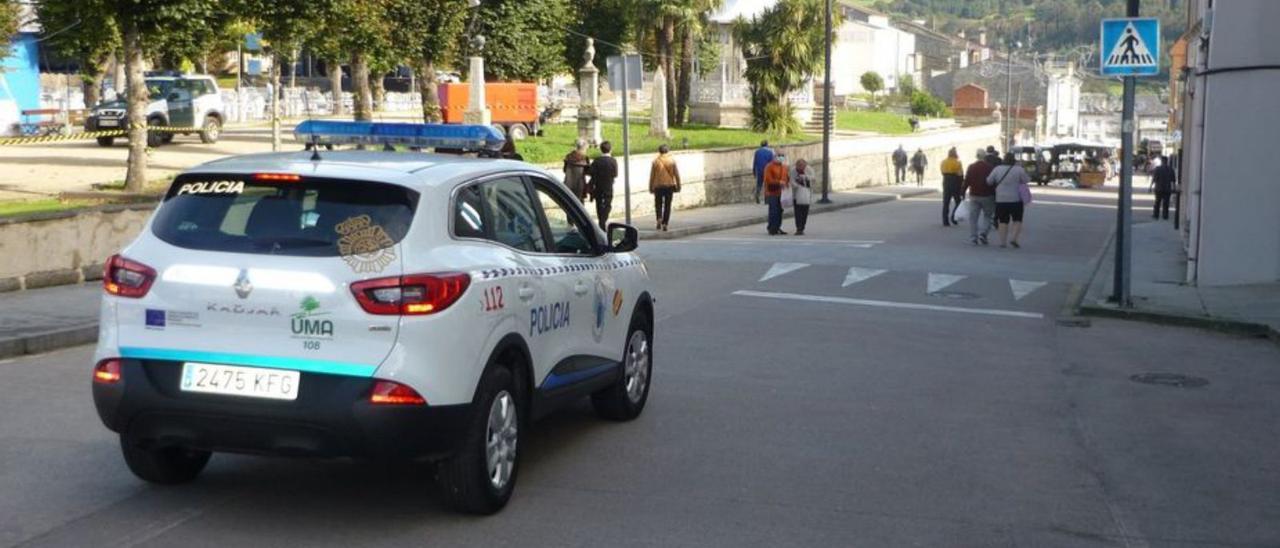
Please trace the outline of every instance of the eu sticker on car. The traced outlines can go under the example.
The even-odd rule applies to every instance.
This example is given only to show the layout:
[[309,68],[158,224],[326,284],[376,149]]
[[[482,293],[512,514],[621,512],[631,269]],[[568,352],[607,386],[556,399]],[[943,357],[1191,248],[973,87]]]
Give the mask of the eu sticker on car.
[[293,400],[297,398],[300,376],[299,371],[234,366],[193,362],[186,362],[183,366],[180,389],[184,391],[266,399]]

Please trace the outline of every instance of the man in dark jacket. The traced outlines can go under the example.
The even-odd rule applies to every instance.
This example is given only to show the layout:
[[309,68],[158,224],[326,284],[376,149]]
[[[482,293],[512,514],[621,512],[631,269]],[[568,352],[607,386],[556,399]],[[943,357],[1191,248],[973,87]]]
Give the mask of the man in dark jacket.
[[971,233],[971,242],[975,245],[988,245],[988,234],[991,228],[995,210],[995,189],[987,183],[987,179],[993,169],[1000,162],[993,147],[988,147],[986,151],[978,150],[978,161],[969,165],[965,174],[961,194],[968,190],[969,218]]
[[754,194],[756,204],[760,203],[761,193],[764,180],[764,172],[766,168],[773,160],[775,155],[775,151],[769,147],[769,142],[765,139],[754,153],[753,160],[753,173],[756,183]]
[[1156,168],[1152,174],[1152,182],[1156,199],[1153,211],[1153,218],[1167,220],[1169,215],[1170,198],[1175,189],[1177,176],[1168,157],[1160,157],[1161,165]]
[[618,172],[618,166],[616,161],[611,155],[612,145],[610,141],[605,141],[600,144],[601,156],[595,159],[588,169],[587,174],[590,178],[590,198],[595,201],[598,222],[601,229],[607,231],[607,227],[613,195],[613,188]]

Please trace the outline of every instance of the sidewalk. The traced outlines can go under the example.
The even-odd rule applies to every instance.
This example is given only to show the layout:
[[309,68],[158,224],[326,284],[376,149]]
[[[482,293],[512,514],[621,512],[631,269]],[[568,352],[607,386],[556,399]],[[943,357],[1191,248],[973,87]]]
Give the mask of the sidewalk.
[[[0,293],[0,359],[95,342],[98,334],[99,299],[102,291],[100,283],[87,283],[4,293]],[[751,203],[717,206],[675,211],[672,218],[673,229],[665,234],[652,231],[652,219],[648,216],[633,218],[637,225],[651,227],[640,232],[643,239],[669,239],[765,222],[765,209],[763,205]],[[933,193],[937,190],[926,182],[926,187],[902,186],[870,188],[856,191],[831,193],[832,203],[825,205],[813,204],[812,213],[827,212]]]
[[95,342],[98,335],[99,304],[102,287],[100,282],[87,283],[11,292],[0,293],[0,359],[19,355],[39,353],[59,348]]
[[[765,223],[767,211],[765,204],[739,203],[672,211],[670,231],[658,232],[653,229],[655,222],[651,215],[634,216],[632,222],[638,228],[642,240],[672,239],[721,230]],[[926,181],[925,186],[882,186],[843,192],[830,193],[831,204],[818,204],[819,192],[814,193],[814,202],[809,213],[814,214],[880,203],[929,194],[936,192],[937,181]],[[786,208],[783,218],[791,218],[794,214],[792,208]],[[615,207],[621,205],[615,197]],[[591,203],[586,208],[591,209]]]
[[1081,314],[1185,325],[1247,334],[1266,335],[1280,341],[1280,283],[1219,287],[1200,287],[1186,284],[1186,256],[1179,233],[1174,229],[1170,221],[1136,223],[1132,228],[1133,244],[1131,290],[1133,308],[1122,309],[1107,301],[1113,290],[1114,262],[1114,241],[1106,250],[1081,304]]

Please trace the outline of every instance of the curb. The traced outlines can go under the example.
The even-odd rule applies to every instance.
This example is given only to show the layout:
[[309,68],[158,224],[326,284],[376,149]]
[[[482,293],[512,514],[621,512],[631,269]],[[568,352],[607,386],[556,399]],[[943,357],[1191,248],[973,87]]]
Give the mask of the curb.
[[[670,240],[695,235],[757,224],[764,222],[763,215],[748,217],[675,229],[666,232],[640,231],[640,240]],[[924,190],[908,191],[895,196],[874,196],[853,202],[828,204],[824,205],[814,204],[809,215],[811,215],[900,200],[906,198],[921,196],[938,192],[937,190]],[[793,213],[785,210],[783,219],[793,218]]]
[[1116,231],[1113,227],[1107,242],[1093,261],[1092,272],[1087,283],[1083,285],[1072,284],[1058,320],[1059,325],[1082,327],[1089,327],[1088,317],[1096,317],[1135,321],[1182,327],[1190,327],[1210,330],[1228,334],[1268,338],[1272,341],[1280,344],[1280,330],[1269,325],[1239,320],[1136,309],[1121,309],[1114,306],[1098,304],[1083,304],[1090,288],[1096,282],[1102,264],[1115,242]]
[[97,342],[99,327],[96,323],[49,331],[20,337],[0,339],[0,358],[9,358],[32,354],[37,354],[68,347]]

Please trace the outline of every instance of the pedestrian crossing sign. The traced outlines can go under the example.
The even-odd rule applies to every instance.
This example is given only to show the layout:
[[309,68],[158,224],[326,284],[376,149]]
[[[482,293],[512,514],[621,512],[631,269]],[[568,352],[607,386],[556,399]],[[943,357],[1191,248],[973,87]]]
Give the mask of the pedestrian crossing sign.
[[1117,18],[1102,20],[1101,25],[1100,73],[1105,76],[1127,76],[1154,75],[1159,73],[1160,37],[1159,19],[1154,18]]

